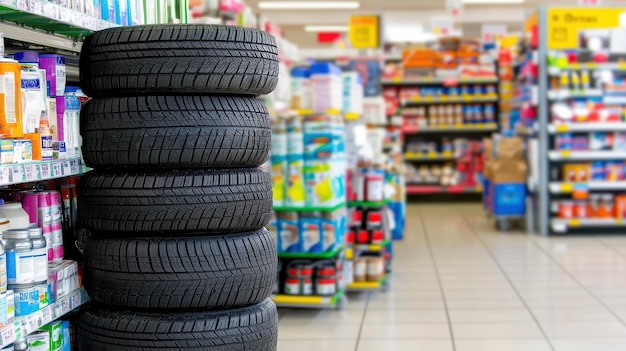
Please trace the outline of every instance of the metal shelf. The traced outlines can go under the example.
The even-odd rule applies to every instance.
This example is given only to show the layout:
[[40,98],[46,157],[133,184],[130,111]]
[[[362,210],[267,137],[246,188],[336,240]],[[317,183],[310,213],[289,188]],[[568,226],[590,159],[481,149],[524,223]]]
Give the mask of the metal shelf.
[[548,71],[550,76],[556,76],[561,75],[562,72],[589,70],[587,71],[601,70],[622,71],[626,71],[626,63],[570,63],[566,66],[562,67],[548,67]]
[[589,190],[594,191],[626,190],[626,181],[592,181],[584,183],[558,182],[551,182],[549,185],[550,192],[554,194],[569,194],[574,191],[576,186],[582,186]]
[[626,159],[626,151],[615,151],[611,150],[603,151],[582,151],[560,150],[553,150],[548,152],[548,158],[553,161],[565,161],[588,160],[621,160]]
[[0,186],[12,185],[30,182],[35,182],[83,174],[82,160],[79,158],[69,158],[71,159],[44,161],[36,161],[20,164],[8,164],[0,165]]
[[584,123],[553,124],[548,125],[548,131],[552,134],[575,132],[605,131],[626,131],[626,122],[604,122],[600,123],[590,122],[586,122]]
[[469,186],[450,186],[428,185],[413,185],[407,184],[406,189],[406,193],[409,195],[436,194],[450,194],[473,193],[475,194],[482,193],[483,190],[481,186],[467,187]]
[[303,308],[324,309],[344,309],[347,304],[347,300],[345,296],[345,291],[344,288],[331,297],[319,296],[311,296],[279,295],[274,295],[272,298],[275,303],[278,307]]
[[560,101],[569,99],[580,98],[599,97],[603,97],[604,93],[602,89],[589,89],[585,90],[578,91],[562,90],[552,90],[548,91],[548,95],[547,96],[549,100],[554,101]]
[[82,287],[66,296],[59,299],[54,303],[36,312],[26,316],[18,317],[11,324],[0,329],[0,347],[2,348],[14,342],[19,338],[23,338],[34,332],[41,327],[58,319],[64,315],[77,308],[89,301],[89,297]]
[[573,219],[568,219],[552,218],[551,221],[551,228],[554,232],[559,233],[566,233],[569,229],[586,228],[613,228],[626,227],[626,220],[622,219],[611,218],[607,218]]
[[333,250],[327,252],[319,253],[278,253],[278,257],[284,259],[330,259],[336,257],[346,246],[342,245],[337,248]]
[[497,123],[479,123],[477,124],[465,124],[443,125],[436,125],[423,127],[419,127],[403,126],[401,131],[405,134],[433,133],[452,132],[489,132],[497,130]]
[[438,77],[424,77],[422,78],[400,78],[386,79],[382,80],[382,85],[440,85],[445,83],[449,81],[455,81],[459,84],[479,84],[498,83],[498,77],[465,77],[457,79],[456,78]]
[[275,206],[273,211],[280,212],[333,212],[338,210],[347,205],[343,202],[339,204],[331,207],[314,207],[308,206],[302,207],[280,206]]
[[457,156],[453,154],[455,153],[449,152],[438,153],[436,152],[420,153],[414,152],[406,152],[404,155],[404,161],[424,161],[453,160],[457,159]]

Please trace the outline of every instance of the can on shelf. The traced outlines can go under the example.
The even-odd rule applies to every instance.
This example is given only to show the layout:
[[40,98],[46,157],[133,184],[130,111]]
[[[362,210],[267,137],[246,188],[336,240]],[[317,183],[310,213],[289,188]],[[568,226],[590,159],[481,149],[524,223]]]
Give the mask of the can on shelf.
[[337,270],[335,266],[331,266],[332,262],[327,263],[329,264],[324,264],[317,269],[316,290],[316,295],[327,296],[333,296],[337,291]]
[[[290,263],[287,268],[287,277],[285,281],[285,294],[298,295],[308,296],[313,294],[313,277],[314,269],[311,261],[298,260]],[[295,287],[297,282],[297,288]]]

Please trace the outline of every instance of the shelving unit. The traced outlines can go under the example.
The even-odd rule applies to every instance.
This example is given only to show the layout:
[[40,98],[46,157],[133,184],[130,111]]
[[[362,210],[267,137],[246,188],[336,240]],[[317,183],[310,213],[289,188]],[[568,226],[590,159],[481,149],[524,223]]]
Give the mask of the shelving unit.
[[0,348],[3,348],[19,339],[24,337],[32,333],[41,327],[63,316],[73,310],[88,302],[89,298],[85,290],[81,288],[62,298],[50,305],[36,312],[26,316],[16,318],[11,324],[0,329]]
[[[536,193],[531,201],[537,204],[538,230],[544,236],[552,233],[589,232],[599,229],[621,228],[625,226],[624,220],[595,213],[593,201],[611,201],[626,190],[626,182],[620,178],[610,179],[601,172],[608,172],[605,165],[626,160],[626,151],[611,147],[593,147],[589,142],[589,148],[580,150],[580,146],[563,146],[562,140],[568,136],[593,139],[592,133],[605,133],[626,132],[626,124],[622,116],[609,118],[610,112],[592,110],[594,117],[579,116],[577,111],[571,119],[553,111],[552,106],[557,103],[571,105],[574,100],[580,104],[592,100],[603,111],[606,104],[626,108],[626,100],[611,92],[624,86],[615,80],[626,73],[626,64],[619,62],[585,62],[596,60],[591,56],[586,56],[589,52],[579,44],[586,31],[595,29],[587,23],[571,23],[567,29],[566,38],[555,39],[552,32],[561,26],[562,15],[579,16],[587,15],[594,20],[596,13],[587,13],[585,8],[565,8],[541,6],[538,16],[539,47],[537,52],[538,74],[537,152],[536,163],[531,166],[537,170]],[[599,27],[619,18],[624,8],[602,8],[603,19],[597,22]],[[583,176],[584,181],[572,181],[576,177],[565,171],[566,165],[570,170],[577,165],[590,166],[589,175]],[[568,205],[576,206],[581,209],[568,214]],[[611,79],[599,79],[600,75]],[[602,30],[611,31],[610,27]]]
[[449,186],[427,185],[415,185],[407,184],[407,194],[411,195],[434,194],[478,194],[483,192],[482,186],[465,187],[463,186]]
[[275,303],[278,307],[298,308],[319,309],[335,309],[342,310],[346,308],[348,303],[348,299],[345,295],[345,290],[340,290],[333,297],[315,296],[296,296],[280,294],[282,295],[274,295],[272,298]]
[[372,252],[380,252],[386,247],[391,244],[391,240],[387,239],[382,242],[383,243],[377,244],[355,244],[354,246],[354,250],[358,252],[365,252],[363,251]]
[[274,207],[274,211],[279,212],[333,212],[338,210],[347,205],[344,202],[339,204],[332,207],[298,207],[284,206],[280,206]]
[[464,124],[442,125],[435,125],[423,127],[417,127],[403,126],[402,129],[403,134],[407,135],[411,134],[434,133],[462,132],[474,133],[477,132],[490,132],[498,130],[498,125],[495,123],[478,123],[476,124]]
[[392,201],[388,200],[385,200],[381,201],[350,201],[348,204],[349,207],[355,207],[374,208],[379,208],[387,205]]
[[452,152],[442,152],[444,153],[432,152],[425,153],[421,152],[406,152],[404,155],[404,159],[407,161],[418,161],[435,160],[439,161],[440,160],[453,160],[457,158]]
[[321,253],[278,253],[278,257],[282,259],[330,259],[336,257],[345,247],[345,245],[341,245],[333,250]]
[[409,100],[403,101],[403,105],[406,106],[424,105],[435,104],[458,103],[473,103],[490,102],[494,102],[498,101],[498,95],[485,95],[483,96],[464,96],[446,97],[444,96],[436,98],[429,96],[424,97],[418,96],[414,97]]
[[495,77],[462,77],[458,78],[454,77],[447,78],[441,77],[433,77],[411,78],[403,78],[395,77],[397,78],[386,80],[382,80],[382,85],[400,85],[398,86],[407,85],[438,85],[445,84],[449,85],[462,84],[482,84],[495,83],[499,80]]

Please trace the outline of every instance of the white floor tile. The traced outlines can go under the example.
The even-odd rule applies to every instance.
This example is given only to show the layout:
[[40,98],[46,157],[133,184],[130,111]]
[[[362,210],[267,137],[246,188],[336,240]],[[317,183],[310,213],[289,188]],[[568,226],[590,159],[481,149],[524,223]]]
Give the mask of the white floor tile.
[[365,317],[365,324],[376,324],[387,323],[391,324],[412,323],[447,323],[448,321],[445,310],[368,310]]
[[368,324],[364,325],[361,334],[361,339],[376,339],[399,338],[405,338],[446,339],[450,338],[449,325],[446,323],[439,323],[435,324],[431,323],[404,323],[402,324]]
[[476,340],[460,339],[455,340],[456,351],[551,351],[550,345],[543,339],[478,339]]
[[453,351],[452,340],[415,339],[369,339],[360,341],[357,351],[437,351]]
[[356,338],[351,340],[343,340],[339,339],[329,340],[320,340],[316,339],[306,340],[288,340],[280,339],[278,343],[278,351],[318,351],[322,350],[327,351],[350,351],[355,350],[357,341]]
[[540,322],[541,327],[549,338],[562,338],[585,337],[626,337],[626,326],[622,323],[618,321],[597,321],[575,322],[551,321]]
[[491,338],[542,338],[543,336],[537,324],[533,322],[523,322],[489,323],[456,323],[452,322],[454,338],[458,339]]
[[571,339],[550,339],[555,351],[621,351],[626,350],[626,338],[573,338]]
[[451,323],[465,323],[488,322],[532,322],[534,321],[532,316],[528,310],[524,308],[517,308],[513,309],[483,309],[461,310],[454,309],[449,311],[450,319]]

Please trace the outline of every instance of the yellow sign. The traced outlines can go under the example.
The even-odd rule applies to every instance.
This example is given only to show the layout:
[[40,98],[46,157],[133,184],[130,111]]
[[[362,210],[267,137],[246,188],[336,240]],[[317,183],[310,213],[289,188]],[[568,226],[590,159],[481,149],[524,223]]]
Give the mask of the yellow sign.
[[571,49],[575,49],[579,47],[579,36],[581,31],[587,29],[606,29],[615,28],[620,26],[620,15],[626,13],[626,9],[608,8],[599,8],[595,9],[583,8],[573,8],[569,9],[563,8],[548,9],[547,21],[548,23],[548,48],[556,50]]
[[359,49],[378,48],[380,44],[379,37],[380,36],[379,29],[379,17],[374,15],[367,16],[351,16],[349,28],[349,38],[351,43],[354,48]]

